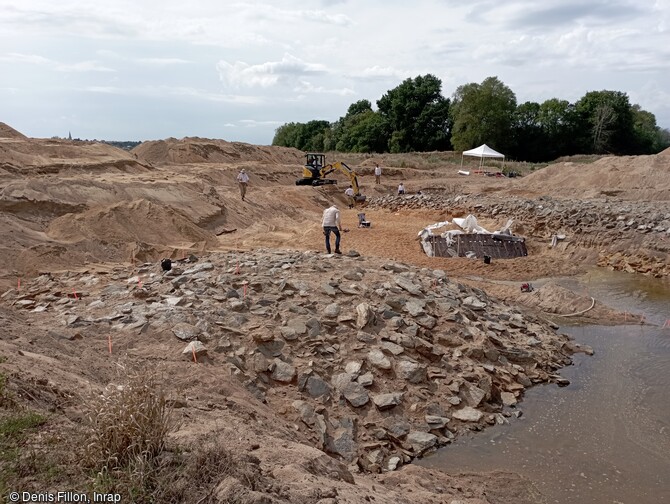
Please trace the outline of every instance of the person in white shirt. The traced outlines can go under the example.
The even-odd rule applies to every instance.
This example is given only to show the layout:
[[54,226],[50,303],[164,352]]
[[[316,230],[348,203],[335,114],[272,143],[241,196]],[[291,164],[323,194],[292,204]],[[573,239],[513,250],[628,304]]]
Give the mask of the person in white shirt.
[[245,169],[241,169],[237,177],[238,182],[242,201],[244,201],[249,180],[249,177],[246,173]]
[[401,182],[398,187],[398,195],[402,195],[405,194],[405,188],[403,183]]
[[332,231],[335,235],[335,254],[341,254],[340,247],[340,242],[341,236],[340,232],[342,228],[340,220],[340,211],[334,203],[332,206],[324,210],[322,220],[322,225],[325,238],[325,242],[327,253],[331,254],[330,235]]
[[375,176],[375,182],[376,184],[380,184],[381,178],[381,168],[378,163],[376,163],[374,172]]
[[355,203],[353,186],[351,185],[345,190],[345,194],[347,197],[348,205],[350,209],[355,207]]

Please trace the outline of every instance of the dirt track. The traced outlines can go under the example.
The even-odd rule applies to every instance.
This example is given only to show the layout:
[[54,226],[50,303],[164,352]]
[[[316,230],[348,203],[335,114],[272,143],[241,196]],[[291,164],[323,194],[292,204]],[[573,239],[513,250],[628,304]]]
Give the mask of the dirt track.
[[[532,298],[518,294],[518,283],[579,273],[599,262],[616,268],[667,274],[670,216],[662,212],[670,196],[670,179],[659,175],[670,171],[670,153],[636,158],[604,158],[586,166],[567,161],[519,179],[457,175],[461,160],[450,152],[376,157],[350,154],[341,158],[358,171],[364,193],[371,202],[394,193],[399,181],[404,181],[409,193],[433,187],[450,197],[468,195],[460,204],[433,208],[409,208],[387,203],[351,210],[345,208],[342,192],[347,181],[339,176],[339,185],[317,189],[293,185],[303,159],[298,151],[198,139],[171,140],[143,144],[130,154],[103,144],[28,139],[1,124],[0,135],[0,291],[5,292],[0,314],[5,331],[0,339],[1,368],[24,406],[53,414],[47,429],[69,431],[81,421],[81,406],[74,398],[79,389],[99,390],[117,378],[116,367],[105,355],[106,331],[78,329],[74,316],[92,317],[90,309],[80,313],[70,306],[82,295],[101,302],[113,289],[114,282],[123,284],[125,295],[144,296],[141,284],[154,282],[160,258],[182,259],[190,254],[233,253],[242,268],[259,249],[322,252],[321,211],[334,201],[343,209],[343,251],[355,250],[368,260],[410,264],[424,271],[443,270],[450,279],[485,290],[514,304],[523,303],[546,312],[565,313],[579,311],[589,299],[547,284]],[[397,472],[356,476],[356,487],[345,482],[352,466],[324,459],[298,419],[290,416],[290,394],[281,387],[270,387],[265,405],[255,399],[229,366],[246,358],[248,347],[224,348],[226,367],[190,365],[174,355],[179,344],[153,329],[144,340],[136,335],[117,344],[132,364],[166,363],[171,393],[184,389],[190,405],[184,409],[184,418],[192,419],[175,434],[175,438],[190,441],[236,429],[240,439],[227,439],[227,447],[237,453],[258,453],[264,472],[276,478],[264,492],[270,502],[356,502],[376,496],[385,501],[444,502],[442,494],[469,504],[492,502],[486,496],[498,491],[498,502],[541,502],[531,483],[509,474],[438,476],[410,465]],[[636,230],[637,223],[621,230],[620,244],[606,234],[574,233],[563,247],[547,247],[550,219],[532,211],[511,215],[493,209],[500,199],[512,202],[545,196],[571,198],[562,204],[579,206],[579,199],[595,199],[604,206],[617,202],[647,201],[659,207],[656,230]],[[517,233],[527,237],[529,257],[489,263],[462,258],[429,258],[420,250],[417,234],[425,225],[474,212],[484,227],[494,229],[513,217]],[[234,178],[242,166],[251,174],[247,201],[241,203]],[[617,314],[600,305],[591,314],[595,320],[617,321]],[[371,171],[377,161],[384,167],[382,186],[375,186]],[[364,210],[373,227],[363,230],[356,226],[358,212]],[[59,279],[63,286],[47,286],[48,273]],[[221,260],[220,276],[236,265]],[[179,296],[202,296],[196,287]],[[294,494],[278,487],[294,483]],[[322,275],[354,273],[336,270]],[[221,485],[217,495],[230,495]],[[195,324],[194,311],[185,316]],[[631,248],[643,239],[644,248]],[[20,299],[29,290],[34,296]]]

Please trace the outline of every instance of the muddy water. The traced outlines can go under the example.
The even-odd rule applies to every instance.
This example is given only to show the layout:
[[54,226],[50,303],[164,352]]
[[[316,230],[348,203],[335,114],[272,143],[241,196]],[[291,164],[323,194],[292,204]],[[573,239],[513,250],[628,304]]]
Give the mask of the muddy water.
[[560,372],[572,382],[565,388],[549,385],[531,389],[517,408],[524,413],[519,419],[511,419],[509,425],[497,426],[461,439],[422,461],[421,465],[440,468],[449,472],[504,470],[518,472],[534,481],[548,503],[647,504],[670,503],[670,329],[662,327],[670,317],[670,283],[627,275],[596,271],[583,278],[581,286],[574,285],[611,305],[636,314],[645,314],[647,321],[657,325],[612,327],[596,326],[561,328],[563,332],[573,334],[577,341],[591,345],[595,351],[594,357],[576,355],[573,364]]

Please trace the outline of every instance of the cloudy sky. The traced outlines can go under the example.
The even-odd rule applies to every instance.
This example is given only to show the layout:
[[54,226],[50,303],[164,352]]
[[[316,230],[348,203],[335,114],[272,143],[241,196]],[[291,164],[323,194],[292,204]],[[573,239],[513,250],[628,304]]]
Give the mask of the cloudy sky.
[[211,0],[0,0],[0,120],[31,137],[73,136],[81,139],[144,140],[191,136],[270,144],[276,128],[285,122],[319,119],[334,121],[344,114],[351,103],[361,99],[375,101],[406,78],[431,73],[441,79],[443,95],[450,98],[458,86],[496,76],[515,92],[518,103],[558,98],[574,102],[590,91],[610,90],[626,92],[632,102],[655,114],[659,126],[670,129],[670,0],[357,0],[305,0],[243,1]]

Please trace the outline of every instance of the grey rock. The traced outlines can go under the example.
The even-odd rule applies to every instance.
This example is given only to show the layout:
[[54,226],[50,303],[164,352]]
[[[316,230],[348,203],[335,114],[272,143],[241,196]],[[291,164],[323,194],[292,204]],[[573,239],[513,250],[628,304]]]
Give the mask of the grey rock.
[[323,315],[328,318],[336,318],[340,313],[340,308],[339,304],[335,303],[331,303],[325,307],[323,311]]
[[273,380],[285,383],[290,383],[295,379],[296,375],[296,369],[291,365],[279,359],[275,359],[271,366],[272,371],[271,376]]
[[179,339],[183,341],[189,341],[195,339],[201,332],[199,328],[190,324],[181,322],[175,325],[172,329],[173,334]]
[[379,410],[384,410],[392,408],[398,405],[402,402],[403,393],[399,392],[392,393],[386,393],[374,395],[372,396],[372,400]]
[[315,398],[331,394],[331,389],[328,383],[323,380],[322,378],[317,375],[311,375],[307,380],[305,389],[310,396]]
[[373,317],[373,313],[369,304],[364,302],[356,306],[357,318],[356,325],[358,329],[362,329],[368,325]]
[[454,411],[452,414],[452,418],[462,421],[467,422],[477,422],[482,418],[483,414],[482,412],[469,406],[467,406],[459,410]]
[[354,382],[350,382],[342,388],[342,393],[346,399],[351,405],[355,407],[359,407],[363,406],[369,402],[369,396],[367,390],[363,386],[358,383]]
[[360,373],[362,366],[362,362],[358,361],[350,361],[345,365],[345,369],[346,373],[355,377]]
[[409,383],[416,384],[424,382],[426,379],[426,366],[412,361],[403,360],[396,362],[395,371],[398,378],[408,381]]
[[367,387],[372,386],[374,382],[374,378],[372,372],[369,371],[357,377],[356,380],[359,384],[365,387]]
[[500,396],[502,401],[505,406],[512,406],[518,403],[515,395],[513,393],[509,392],[501,392]]
[[449,421],[449,418],[441,416],[431,415],[426,415],[425,420],[431,429],[439,429],[444,428]]
[[402,354],[406,350],[401,346],[396,344],[389,341],[383,341],[379,344],[382,351],[386,351],[391,354],[395,356]]
[[371,365],[379,369],[390,370],[392,367],[391,361],[386,357],[380,349],[374,347],[368,354],[367,359],[370,364]]
[[411,431],[407,436],[407,442],[411,445],[414,452],[418,454],[422,453],[428,449],[436,445],[437,441],[437,436],[429,433],[418,431]]
[[480,311],[487,307],[487,303],[481,301],[474,296],[467,296],[462,302],[464,307],[468,308],[475,311]]
[[469,382],[464,382],[461,387],[460,392],[461,398],[466,402],[468,406],[477,407],[482,401],[486,396],[486,392],[478,387],[474,385]]
[[207,355],[207,350],[205,346],[199,341],[195,340],[190,342],[183,350],[182,353],[183,357],[189,360],[193,360],[193,355],[195,354],[196,359]]
[[418,296],[422,295],[421,289],[409,279],[405,277],[401,276],[396,276],[394,280],[397,285],[408,292],[413,295]]

